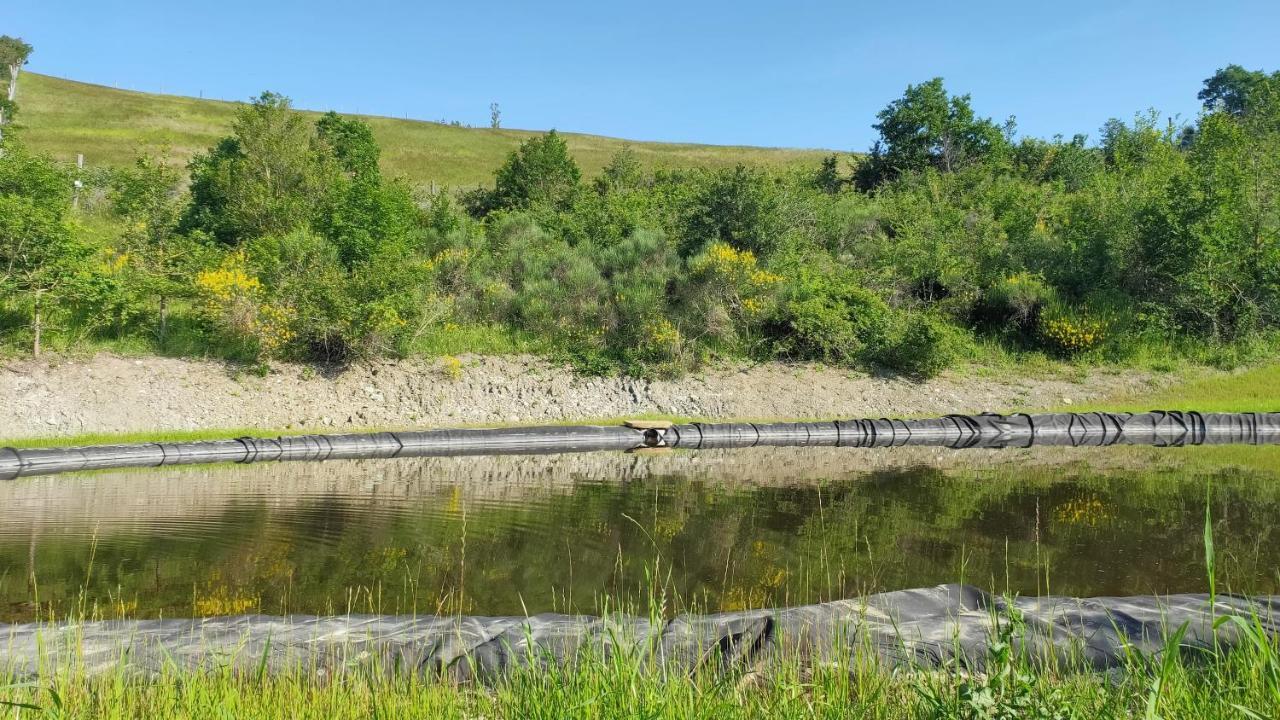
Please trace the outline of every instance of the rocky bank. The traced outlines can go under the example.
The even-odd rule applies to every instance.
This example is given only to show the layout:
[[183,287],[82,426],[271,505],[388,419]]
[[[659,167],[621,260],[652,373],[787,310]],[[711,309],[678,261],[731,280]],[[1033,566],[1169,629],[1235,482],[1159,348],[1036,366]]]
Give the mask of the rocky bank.
[[612,418],[650,414],[716,419],[873,417],[1032,409],[1142,392],[1172,379],[1132,370],[1094,370],[1071,377],[1006,376],[975,367],[922,382],[805,364],[779,363],[720,365],[677,380],[583,377],[572,370],[534,357],[462,357],[460,365],[437,360],[380,361],[336,368],[276,363],[264,377],[224,362],[153,357],[139,358],[102,354],[89,358],[58,357],[16,360],[0,364],[0,438],[52,437],[84,434],[216,429],[295,430],[333,432],[369,428],[395,428]]

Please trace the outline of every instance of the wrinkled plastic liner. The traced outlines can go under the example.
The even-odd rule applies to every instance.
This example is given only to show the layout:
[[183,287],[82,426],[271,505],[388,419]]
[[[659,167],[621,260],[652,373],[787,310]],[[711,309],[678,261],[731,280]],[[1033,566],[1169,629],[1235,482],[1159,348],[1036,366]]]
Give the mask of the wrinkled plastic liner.
[[889,447],[923,445],[962,448],[1029,447],[1035,445],[1076,446],[1136,445],[1177,446],[1208,444],[1280,444],[1280,412],[1219,414],[1156,411],[1138,414],[1096,412],[1092,413],[951,415],[943,418],[911,420],[866,419],[797,423],[691,423],[662,428],[619,426],[586,426],[440,430],[281,437],[36,449],[0,448],[0,479],[86,470],[228,462],[238,463],[439,456],[568,453],[662,447],[687,449],[785,446]]
[[1169,637],[1186,628],[1178,643],[1191,657],[1197,649],[1234,650],[1242,640],[1237,623],[1214,621],[1235,614],[1274,637],[1280,630],[1280,595],[1251,599],[1220,595],[1211,609],[1207,595],[1078,598],[1050,597],[1007,599],[964,585],[943,585],[792,608],[681,616],[663,622],[623,614],[603,617],[544,614],[531,617],[401,616],[357,615],[334,617],[253,615],[195,620],[183,619],[0,625],[0,666],[27,678],[73,666],[93,674],[121,669],[146,675],[174,668],[183,670],[304,671],[320,677],[349,671],[423,674],[461,681],[490,681],[521,667],[568,664],[589,655],[600,657],[618,653],[681,672],[763,670],[785,663],[813,664],[874,658],[892,667],[984,669],[991,643],[1001,638],[996,623],[1008,628],[1012,617],[1019,618],[1011,636],[1015,651],[1031,663],[1089,671],[1122,669],[1135,658],[1160,656]]

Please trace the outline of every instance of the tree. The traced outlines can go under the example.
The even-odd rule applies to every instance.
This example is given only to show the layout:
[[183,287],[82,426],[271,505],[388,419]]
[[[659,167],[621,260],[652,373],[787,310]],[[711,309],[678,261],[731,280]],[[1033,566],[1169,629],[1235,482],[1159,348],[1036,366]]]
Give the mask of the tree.
[[30,154],[9,140],[0,159],[0,299],[9,299],[30,312],[34,354],[40,354],[46,307],[61,307],[64,291],[74,290],[75,282],[81,275],[92,252],[75,237],[65,222],[65,215],[69,205],[70,180],[63,170],[47,159]]
[[397,249],[405,253],[413,249],[414,232],[420,225],[420,213],[408,188],[401,182],[387,182],[366,177],[344,180],[336,184],[325,207],[320,210],[314,223],[314,228],[337,246],[341,260],[347,268],[351,268],[389,249]]
[[504,164],[495,172],[494,204],[495,208],[525,208],[539,203],[562,209],[568,207],[579,187],[581,171],[569,153],[567,145],[554,129],[544,135],[526,140],[517,150],[512,152]]
[[625,146],[613,155],[608,165],[603,168],[600,176],[596,179],[595,184],[597,191],[603,194],[612,191],[618,191],[634,189],[640,187],[644,180],[644,172],[638,157],[630,146]]
[[[192,202],[182,224],[183,230],[202,229],[225,243],[236,243],[270,234],[283,234],[308,224],[325,202],[339,168],[331,153],[317,152],[317,138],[314,129],[304,116],[292,110],[289,98],[266,91],[249,105],[240,109],[233,124],[233,135],[222,140],[207,153],[198,155],[190,162]],[[352,167],[362,167],[369,159],[354,151],[348,159]]]
[[1249,92],[1244,116],[1217,112],[1203,117],[1188,157],[1196,173],[1197,191],[1203,199],[1194,229],[1203,239],[1203,245],[1214,253],[1205,276],[1216,276],[1222,284],[1230,284],[1230,295],[1222,304],[1237,332],[1252,332],[1258,322],[1271,323],[1280,318],[1280,77],[1262,78]]
[[0,138],[2,138],[2,127],[8,119],[12,117],[16,109],[15,102],[18,78],[21,69],[26,63],[33,49],[31,45],[18,38],[3,34],[0,38],[0,73],[7,81],[7,94],[5,100],[0,103]]
[[109,198],[113,212],[126,222],[123,237],[129,260],[140,272],[138,280],[142,290],[158,299],[158,338],[163,343],[167,334],[168,300],[189,292],[188,276],[196,244],[177,232],[181,215],[180,194],[181,178],[177,170],[168,164],[167,158],[138,157],[132,167],[115,171],[110,180]]
[[821,165],[814,177],[814,184],[816,188],[828,194],[837,194],[847,182],[840,174],[837,155],[833,154],[823,158]]
[[988,118],[977,118],[972,110],[970,95],[949,96],[940,77],[908,87],[902,98],[892,102],[877,115],[879,122],[872,126],[881,134],[871,151],[870,165],[861,174],[864,185],[877,185],[900,175],[932,167],[944,172],[951,172],[986,158],[1007,145],[1004,131]]
[[34,355],[40,355],[46,307],[60,305],[60,292],[71,287],[91,254],[90,250],[76,239],[56,211],[41,206],[30,198],[15,196],[0,196],[0,290],[0,294],[14,294],[19,303],[30,307]]
[[780,215],[780,195],[771,177],[762,170],[740,164],[732,168],[703,175],[705,181],[697,184],[684,221],[684,231],[680,243],[680,255],[688,257],[701,251],[711,243],[720,242],[739,250],[748,250],[760,255],[773,248],[783,227]]
[[493,129],[500,129],[501,111],[498,103],[495,102],[490,104],[490,117],[491,121],[490,126]]
[[401,183],[383,181],[378,165],[380,150],[369,125],[358,119],[345,118],[330,111],[316,123],[317,134],[325,149],[332,154],[346,176],[335,178],[326,202],[320,209],[314,223],[316,229],[337,245],[341,259],[348,268],[370,259],[384,246],[408,250],[406,242],[419,223],[420,214],[407,187]]
[[328,146],[345,172],[354,178],[369,179],[376,179],[380,176],[379,163],[380,150],[369,125],[361,120],[344,118],[331,110],[316,122],[317,134]]
[[[1243,116],[1250,108],[1252,95],[1269,80],[1268,75],[1263,71],[1249,71],[1238,65],[1232,64],[1216,71],[1214,75],[1204,80],[1204,86],[1197,96],[1202,101],[1205,110],[1211,112],[1222,111],[1235,116]],[[1271,75],[1271,79],[1280,79],[1280,71]]]

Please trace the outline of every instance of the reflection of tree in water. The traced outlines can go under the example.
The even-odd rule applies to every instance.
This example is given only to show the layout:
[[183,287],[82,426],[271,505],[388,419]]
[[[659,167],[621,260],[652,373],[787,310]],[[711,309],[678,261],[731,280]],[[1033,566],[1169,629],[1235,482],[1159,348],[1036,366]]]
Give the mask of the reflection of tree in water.
[[[1040,467],[944,470],[929,466],[876,470],[852,480],[754,488],[671,475],[636,478],[621,483],[586,479],[515,501],[459,500],[457,488],[444,483],[390,507],[374,498],[331,493],[310,495],[281,507],[259,496],[222,505],[214,522],[146,524],[99,541],[92,560],[83,540],[47,533],[34,541],[39,597],[55,612],[70,612],[88,577],[86,597],[107,615],[121,605],[143,615],[242,612],[252,607],[265,612],[456,612],[500,614],[562,610],[596,611],[602,594],[631,599],[643,607],[655,575],[666,584],[676,607],[723,609],[811,602],[864,592],[960,581],[1031,595],[1048,590],[1065,594],[1120,594],[1204,590],[1202,529],[1205,484],[1211,477],[1216,540],[1222,577],[1238,591],[1276,592],[1280,541],[1271,523],[1280,507],[1280,483],[1265,470],[1095,470],[1077,464]],[[6,619],[28,618],[34,610],[27,575],[31,542],[0,542],[0,601]]]

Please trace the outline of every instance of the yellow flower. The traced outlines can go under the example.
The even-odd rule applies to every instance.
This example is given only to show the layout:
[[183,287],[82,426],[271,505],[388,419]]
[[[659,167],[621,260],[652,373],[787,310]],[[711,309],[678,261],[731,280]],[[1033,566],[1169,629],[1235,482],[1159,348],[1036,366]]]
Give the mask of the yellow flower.
[[244,251],[238,251],[227,256],[217,269],[203,271],[197,274],[195,281],[198,289],[218,302],[224,302],[238,296],[247,296],[256,294],[261,288],[260,280],[248,273],[246,257]]

